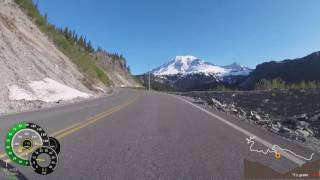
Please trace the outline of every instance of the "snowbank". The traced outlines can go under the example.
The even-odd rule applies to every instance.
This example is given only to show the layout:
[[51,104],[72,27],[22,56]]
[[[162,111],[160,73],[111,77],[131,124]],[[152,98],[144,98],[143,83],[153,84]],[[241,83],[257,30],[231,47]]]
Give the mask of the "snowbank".
[[40,81],[33,81],[28,84],[29,87],[28,90],[20,87],[17,85],[10,85],[8,86],[9,94],[9,99],[12,100],[18,100],[35,101],[37,100],[45,102],[54,102],[71,100],[77,98],[89,98],[91,95],[72,88],[58,82],[49,78],[45,78],[44,80]]

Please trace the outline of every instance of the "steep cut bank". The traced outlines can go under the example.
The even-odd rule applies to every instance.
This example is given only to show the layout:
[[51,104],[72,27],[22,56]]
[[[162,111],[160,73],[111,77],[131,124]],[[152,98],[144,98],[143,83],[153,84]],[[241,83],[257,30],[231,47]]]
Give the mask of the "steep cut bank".
[[126,59],[117,53],[111,53],[99,48],[97,50],[91,45],[91,41],[84,36],[79,34],[67,27],[61,28],[51,24],[47,20],[47,15],[41,15],[37,7],[32,0],[15,0],[15,1],[35,23],[43,33],[47,35],[48,37],[60,51],[69,57],[72,62],[76,65],[79,70],[85,77],[82,82],[90,89],[96,90],[102,88],[97,88],[97,82],[101,82],[108,87],[133,87],[140,86],[132,77],[129,68],[126,64]]
[[98,49],[94,54],[94,56],[98,63],[99,67],[101,67],[112,81],[114,86],[119,87],[142,87],[142,85],[132,76],[129,68],[125,59],[125,58],[120,55],[115,54],[111,54],[101,49]]
[[[35,23],[31,21],[13,0],[0,0],[0,114],[25,110],[42,107],[46,103],[59,103],[65,100],[73,100],[77,98],[87,98],[97,95],[94,91],[90,90],[85,84],[86,78],[77,68],[74,63],[56,47],[38,27]],[[104,84],[100,81],[95,81],[95,86],[104,88]]]

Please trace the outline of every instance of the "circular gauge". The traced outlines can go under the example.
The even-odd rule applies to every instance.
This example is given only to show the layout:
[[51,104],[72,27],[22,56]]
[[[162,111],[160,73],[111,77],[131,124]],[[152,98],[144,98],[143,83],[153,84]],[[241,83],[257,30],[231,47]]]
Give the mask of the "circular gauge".
[[58,155],[60,152],[60,145],[59,141],[55,138],[53,137],[49,137],[50,146],[54,151],[55,149],[55,151]]
[[57,165],[58,161],[58,156],[57,154],[52,148],[48,147],[40,147],[33,152],[30,158],[30,164],[36,173],[43,175],[47,175],[52,173],[55,169]]
[[43,146],[49,146],[49,139],[46,133],[40,126],[33,123],[23,122],[17,124],[10,129],[8,133],[6,138],[5,145],[6,152],[10,159],[14,162],[20,165],[26,166],[30,166],[29,160],[31,153],[36,149]]

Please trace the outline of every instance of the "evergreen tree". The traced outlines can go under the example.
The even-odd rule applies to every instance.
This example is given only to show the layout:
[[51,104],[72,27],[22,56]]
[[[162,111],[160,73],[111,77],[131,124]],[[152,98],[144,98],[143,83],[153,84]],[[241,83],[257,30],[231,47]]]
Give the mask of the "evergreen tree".
[[44,16],[45,24],[48,24],[48,17],[46,12]]

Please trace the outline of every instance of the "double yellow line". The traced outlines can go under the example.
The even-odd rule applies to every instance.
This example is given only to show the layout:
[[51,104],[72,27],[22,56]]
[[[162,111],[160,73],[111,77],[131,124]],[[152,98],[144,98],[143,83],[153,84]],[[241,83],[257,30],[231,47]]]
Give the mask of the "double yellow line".
[[[79,122],[68,127],[53,133],[53,134],[48,135],[50,136],[60,140],[67,136],[84,128],[96,122],[113,114],[114,113],[119,111],[125,108],[139,99],[139,97],[137,97],[123,104],[121,104],[105,111],[96,115],[81,122]],[[0,154],[0,159],[4,158],[7,156],[4,152],[3,154]],[[11,160],[7,158],[4,161],[9,163]]]

